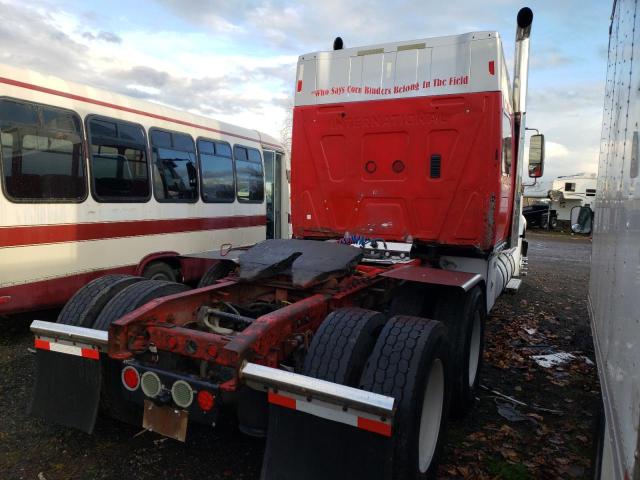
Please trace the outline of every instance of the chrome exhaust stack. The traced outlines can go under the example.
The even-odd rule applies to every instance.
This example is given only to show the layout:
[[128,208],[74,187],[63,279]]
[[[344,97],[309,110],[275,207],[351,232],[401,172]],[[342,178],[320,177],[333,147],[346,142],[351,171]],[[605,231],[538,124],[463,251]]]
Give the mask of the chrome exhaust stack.
[[517,19],[517,25],[515,47],[515,58],[513,88],[513,107],[516,114],[521,114],[526,112],[526,100],[528,77],[529,61],[530,36],[533,17],[533,13],[530,8],[524,7],[518,12]]
[[510,246],[514,247],[519,244],[520,226],[522,206],[522,173],[524,158],[525,132],[526,99],[528,82],[530,38],[533,16],[532,10],[525,6],[517,13],[517,23],[515,47],[514,75],[512,92],[513,120],[514,147],[515,175],[516,175],[513,196],[513,208],[511,226]]

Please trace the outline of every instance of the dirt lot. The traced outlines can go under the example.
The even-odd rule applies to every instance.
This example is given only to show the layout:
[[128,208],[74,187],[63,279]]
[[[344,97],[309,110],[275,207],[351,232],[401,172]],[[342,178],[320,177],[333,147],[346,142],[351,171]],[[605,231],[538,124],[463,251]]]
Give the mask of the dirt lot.
[[[529,233],[529,273],[517,295],[502,295],[488,320],[483,372],[481,381],[484,386],[525,403],[526,407],[514,404],[486,390],[481,392],[477,407],[469,418],[452,422],[449,434],[446,456],[440,471],[442,478],[484,479],[494,478],[515,479],[589,478],[592,451],[594,416],[599,401],[599,390],[596,367],[582,356],[594,360],[586,302],[591,244],[587,238],[566,235]],[[541,368],[530,357],[558,351],[572,352],[576,360],[554,368]],[[499,413],[499,409],[512,419],[506,419]],[[539,408],[559,411],[552,414]]]
[[[451,422],[448,443],[440,472],[442,479],[481,479],[588,478],[591,451],[593,415],[599,394],[595,367],[581,356],[593,357],[586,305],[589,269],[590,242],[586,239],[566,236],[530,234],[530,273],[517,295],[503,295],[488,320],[483,385],[526,404],[517,405],[487,390],[481,391],[477,407],[469,417]],[[220,424],[216,430],[191,426],[186,444],[163,439],[152,433],[137,434],[141,430],[106,418],[99,419],[94,436],[54,426],[27,416],[26,410],[34,378],[34,359],[27,349],[33,341],[28,329],[32,316],[8,318],[0,332],[0,479],[152,479],[163,478],[258,479],[264,442],[239,434],[231,422]],[[574,361],[549,369],[538,366],[530,356],[560,351],[573,352],[577,357]],[[55,312],[38,314],[40,319],[55,318]]]

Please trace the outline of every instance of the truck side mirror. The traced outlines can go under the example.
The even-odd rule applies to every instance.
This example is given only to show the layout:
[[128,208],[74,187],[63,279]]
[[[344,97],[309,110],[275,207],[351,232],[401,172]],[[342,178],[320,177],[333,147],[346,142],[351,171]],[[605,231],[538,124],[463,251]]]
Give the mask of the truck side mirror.
[[528,174],[530,178],[538,178],[543,176],[544,166],[544,135],[540,134],[531,135],[529,149],[529,159]]

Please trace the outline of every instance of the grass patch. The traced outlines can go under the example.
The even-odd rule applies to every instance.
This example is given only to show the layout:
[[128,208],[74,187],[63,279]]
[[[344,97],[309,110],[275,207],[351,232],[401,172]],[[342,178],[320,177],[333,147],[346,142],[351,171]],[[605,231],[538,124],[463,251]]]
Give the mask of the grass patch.
[[503,461],[495,459],[490,459],[487,463],[488,470],[493,475],[502,480],[531,480],[532,478],[527,468],[521,464],[513,464]]

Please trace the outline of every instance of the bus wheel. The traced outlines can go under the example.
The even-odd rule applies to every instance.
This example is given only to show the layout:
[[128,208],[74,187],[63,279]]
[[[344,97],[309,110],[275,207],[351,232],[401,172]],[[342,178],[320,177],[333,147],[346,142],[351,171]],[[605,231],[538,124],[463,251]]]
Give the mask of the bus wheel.
[[161,261],[157,261],[150,264],[145,267],[143,271],[142,276],[148,279],[152,280],[156,280],[172,282],[176,282],[177,278],[176,276],[176,272],[171,266],[166,263]]
[[385,322],[384,316],[380,313],[359,308],[344,308],[331,312],[321,324],[314,336],[305,359],[303,370],[303,374],[316,378],[350,386],[357,386],[363,369]]
[[58,316],[57,322],[63,324],[85,327],[92,327],[98,315],[110,299],[122,290],[130,285],[143,280],[143,278],[126,275],[113,274],[100,277],[93,280],[78,290],[65,305]]
[[380,334],[361,379],[361,388],[395,398],[397,411],[392,431],[392,476],[393,480],[406,479],[423,479],[434,478],[443,445],[447,419],[450,389],[448,346],[444,325],[437,321],[411,316],[395,316],[388,321]]
[[209,267],[200,280],[198,284],[197,288],[200,288],[212,285],[218,280],[223,278],[227,276],[236,266],[234,262],[230,261],[219,261]]
[[486,307],[483,293],[481,287],[477,286],[468,292],[456,291],[446,292],[440,296],[435,308],[433,318],[444,323],[447,327],[452,353],[452,415],[461,417],[470,411],[473,407],[480,376],[484,346],[484,336],[486,316]]

